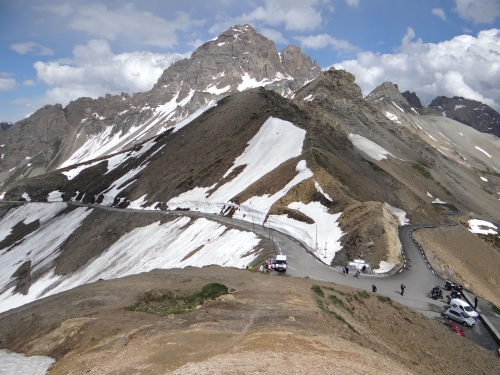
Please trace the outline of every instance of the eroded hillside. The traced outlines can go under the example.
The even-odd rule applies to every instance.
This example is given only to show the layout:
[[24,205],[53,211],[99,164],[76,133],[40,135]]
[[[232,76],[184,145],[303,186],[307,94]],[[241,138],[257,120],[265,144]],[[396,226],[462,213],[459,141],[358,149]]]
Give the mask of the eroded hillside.
[[[143,374],[227,374],[257,372],[267,374],[322,374],[326,373],[375,374],[449,374],[451,367],[454,374],[496,373],[499,360],[482,348],[456,335],[441,323],[430,319],[381,295],[343,286],[285,277],[276,277],[240,270],[209,267],[207,268],[163,271],[159,270],[115,280],[101,281],[75,289],[1,315],[0,324],[0,347],[32,355],[50,355],[58,360],[49,370],[48,374],[117,374],[139,371]],[[197,306],[194,311],[184,314],[156,315],[124,309],[146,295],[169,293],[179,296],[188,296],[212,282],[220,283],[238,291]]]

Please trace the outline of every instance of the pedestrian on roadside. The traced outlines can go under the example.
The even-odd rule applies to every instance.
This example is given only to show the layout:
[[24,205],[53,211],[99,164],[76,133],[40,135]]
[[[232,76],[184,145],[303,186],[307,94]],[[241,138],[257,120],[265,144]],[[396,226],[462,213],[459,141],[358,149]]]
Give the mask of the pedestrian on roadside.
[[373,283],[372,285],[372,292],[376,293],[377,292],[377,288]]
[[361,273],[360,269],[357,269],[355,277],[359,279],[360,277],[360,273]]
[[477,309],[478,301],[478,299],[477,294],[474,299],[474,309]]
[[404,289],[407,287],[403,284],[401,284],[401,295],[402,297],[404,293]]
[[349,270],[348,266],[345,267],[346,271],[346,278],[348,276]]
[[346,271],[345,267],[342,267],[342,272],[343,276],[346,276]]

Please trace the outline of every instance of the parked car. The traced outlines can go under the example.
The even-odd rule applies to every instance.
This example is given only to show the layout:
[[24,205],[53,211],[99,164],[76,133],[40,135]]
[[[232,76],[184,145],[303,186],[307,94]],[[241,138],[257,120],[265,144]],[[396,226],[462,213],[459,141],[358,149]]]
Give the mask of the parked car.
[[446,319],[451,319],[456,321],[464,325],[466,325],[472,327],[476,324],[476,322],[467,312],[451,307],[450,307],[443,314]]
[[450,302],[450,307],[452,307],[458,310],[464,311],[469,314],[472,318],[476,319],[480,316],[479,315],[468,303],[460,299],[451,299]]
[[461,327],[457,324],[448,321],[444,323],[451,331],[463,337],[465,337],[465,334]]

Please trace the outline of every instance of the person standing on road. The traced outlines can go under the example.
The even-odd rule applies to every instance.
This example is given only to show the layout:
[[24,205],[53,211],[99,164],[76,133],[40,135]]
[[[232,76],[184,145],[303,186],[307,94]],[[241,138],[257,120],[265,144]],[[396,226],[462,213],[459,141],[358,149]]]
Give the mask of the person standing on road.
[[372,292],[376,293],[377,292],[377,288],[373,283],[372,285]]
[[474,309],[477,309],[478,301],[478,299],[477,294],[474,299]]
[[346,271],[346,276],[348,276],[349,270],[348,266],[345,267]]
[[344,267],[343,266],[342,271],[343,276],[346,276],[346,267]]
[[406,287],[404,284],[401,284],[401,297],[402,295],[403,297],[404,291]]
[[355,277],[359,279],[360,277],[360,273],[361,273],[360,269],[357,269]]

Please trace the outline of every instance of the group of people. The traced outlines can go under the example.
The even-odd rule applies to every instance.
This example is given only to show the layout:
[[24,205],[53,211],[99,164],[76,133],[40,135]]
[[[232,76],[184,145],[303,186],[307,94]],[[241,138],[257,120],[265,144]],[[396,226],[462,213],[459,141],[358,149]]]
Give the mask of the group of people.
[[[361,273],[361,272],[366,273],[367,270],[366,265],[362,265],[364,266],[360,269],[359,268],[356,270],[355,277],[359,278]],[[342,268],[342,272],[345,277],[347,277],[349,273],[349,268],[350,267],[346,266]]]

